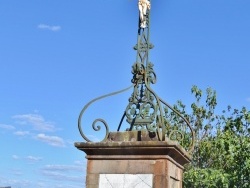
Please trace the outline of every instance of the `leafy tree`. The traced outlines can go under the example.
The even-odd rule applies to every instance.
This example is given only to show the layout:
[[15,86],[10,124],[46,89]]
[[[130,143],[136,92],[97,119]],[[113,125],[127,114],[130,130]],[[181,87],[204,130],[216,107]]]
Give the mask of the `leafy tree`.
[[197,86],[193,86],[191,91],[195,98],[195,102],[191,106],[191,114],[187,114],[186,106],[180,101],[178,101],[174,108],[184,115],[190,122],[194,129],[196,138],[192,161],[191,163],[185,167],[184,178],[184,187],[189,188],[250,188],[250,112],[244,106],[241,110],[233,109],[229,106],[220,114],[215,114],[215,109],[217,104],[216,97],[216,92],[209,87],[206,91],[205,100],[203,100],[203,92]]

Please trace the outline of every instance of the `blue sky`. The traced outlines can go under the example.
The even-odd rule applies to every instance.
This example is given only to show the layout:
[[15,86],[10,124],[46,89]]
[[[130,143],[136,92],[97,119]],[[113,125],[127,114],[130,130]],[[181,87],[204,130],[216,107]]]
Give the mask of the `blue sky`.
[[[83,141],[78,131],[77,124],[78,115],[85,104],[92,99],[101,95],[127,87],[131,84],[131,66],[135,62],[136,52],[131,48],[136,44],[138,19],[137,0],[34,0],[0,0],[0,128],[0,145],[1,149],[0,160],[0,186],[11,186],[15,188],[44,187],[67,188],[77,188],[84,187],[86,165],[85,154],[77,150],[72,144],[77,141]],[[250,0],[153,0],[151,16],[151,40],[155,47],[151,52],[151,60],[155,65],[154,67],[158,80],[152,87],[160,96],[172,105],[180,98],[188,107],[193,101],[190,91],[193,84],[204,90],[209,86],[217,91],[218,105],[218,113],[229,104],[236,108],[246,107],[250,109],[250,89],[249,85],[250,57]],[[102,136],[89,130],[93,119],[99,117],[106,119],[112,131],[116,130],[120,119],[132,90],[123,94],[103,100],[91,106],[84,117],[84,127],[86,134],[95,140]]]

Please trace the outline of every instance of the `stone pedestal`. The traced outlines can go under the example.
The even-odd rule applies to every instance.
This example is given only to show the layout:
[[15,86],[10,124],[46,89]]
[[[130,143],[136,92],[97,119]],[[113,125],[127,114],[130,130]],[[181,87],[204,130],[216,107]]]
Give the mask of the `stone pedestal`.
[[158,188],[182,188],[183,165],[190,162],[190,157],[177,142],[167,140],[165,141],[156,141],[156,138],[145,132],[134,131],[132,132],[124,132],[110,133],[109,138],[107,142],[92,143],[76,142],[75,145],[78,149],[84,151],[87,155],[87,165],[86,188],[104,188],[113,187],[117,188],[121,187],[132,188],[134,187],[139,188],[145,188],[149,187]]

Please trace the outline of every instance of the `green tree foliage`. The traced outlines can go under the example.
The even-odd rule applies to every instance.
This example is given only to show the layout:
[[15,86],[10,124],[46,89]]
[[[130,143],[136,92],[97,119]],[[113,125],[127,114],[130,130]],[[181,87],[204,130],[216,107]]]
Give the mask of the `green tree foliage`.
[[220,114],[215,114],[215,108],[217,104],[216,97],[216,92],[210,88],[206,89],[205,99],[203,99],[203,93],[197,86],[193,86],[191,91],[195,98],[195,102],[191,106],[192,111],[190,115],[187,114],[185,105],[180,100],[175,107],[180,112],[189,120],[194,129],[196,138],[192,161],[193,162],[185,167],[184,178],[184,188],[250,188],[250,111],[243,107],[241,110],[233,109],[229,106]]

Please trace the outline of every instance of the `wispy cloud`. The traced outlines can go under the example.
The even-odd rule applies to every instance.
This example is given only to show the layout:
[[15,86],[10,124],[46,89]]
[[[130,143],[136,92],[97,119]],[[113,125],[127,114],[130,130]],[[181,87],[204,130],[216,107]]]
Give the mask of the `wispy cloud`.
[[17,155],[12,155],[12,159],[17,160],[25,160],[31,163],[33,163],[38,162],[42,160],[42,157],[39,157],[30,155],[26,157],[21,157]]
[[15,127],[11,125],[1,124],[0,123],[0,127],[1,129],[10,130],[14,130],[15,128]]
[[65,180],[69,181],[78,182],[82,182],[84,178],[85,177],[74,175],[69,175],[62,173],[51,171],[42,171],[42,174],[49,177],[50,178],[56,180],[65,181]]
[[57,136],[50,136],[40,133],[42,134],[38,134],[36,137],[36,139],[46,143],[52,146],[59,147],[64,147],[65,145],[65,143],[63,139]]
[[44,24],[39,24],[37,27],[38,29],[49,30],[54,32],[59,31],[61,30],[61,26],[50,25]]
[[11,173],[16,176],[20,176],[23,175],[22,171],[19,169],[11,169]]
[[76,160],[78,161],[74,161],[74,164],[80,166],[84,166],[86,163],[86,161],[82,161]]
[[18,123],[21,124],[26,125],[30,125],[32,126],[34,130],[45,132],[51,132],[56,130],[56,129],[53,122],[47,121],[41,115],[37,114],[24,114],[22,115],[16,115],[12,117],[17,120],[18,120]]
[[97,137],[94,135],[87,135],[87,136],[91,141],[96,142],[100,142],[101,140]]
[[3,185],[9,186],[10,185],[14,187],[30,187],[30,184],[31,182],[27,180],[19,180],[15,178],[16,179],[11,179],[3,177],[0,176],[0,184]]
[[78,182],[82,182],[83,178],[84,179],[83,175],[81,176],[79,176],[79,174],[83,174],[85,170],[84,167],[85,166],[79,165],[73,164],[75,165],[47,165],[41,169],[41,172],[43,175],[55,180],[62,180]]
[[83,165],[46,165],[43,169],[43,170],[50,171],[63,171],[61,172],[70,171],[75,171],[84,172],[84,168]]
[[246,102],[250,102],[250,97],[246,99],[248,101]]
[[23,180],[19,180],[15,178],[16,179],[7,178],[0,175],[0,184],[4,186],[8,186],[10,185],[14,187],[33,187],[46,188],[50,187],[57,188],[80,188],[84,187],[84,185],[83,181],[79,182],[77,182],[74,186],[72,181],[70,182],[65,182],[62,178],[62,181],[53,182],[49,182],[45,180],[35,180],[31,181]]
[[28,131],[17,131],[13,133],[14,135],[21,136],[25,136],[30,134],[30,132]]
[[12,159],[16,160],[20,159],[20,157],[16,155],[12,155]]
[[27,159],[28,161],[33,163],[38,162],[42,160],[42,157],[29,156],[25,157],[26,161]]

